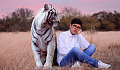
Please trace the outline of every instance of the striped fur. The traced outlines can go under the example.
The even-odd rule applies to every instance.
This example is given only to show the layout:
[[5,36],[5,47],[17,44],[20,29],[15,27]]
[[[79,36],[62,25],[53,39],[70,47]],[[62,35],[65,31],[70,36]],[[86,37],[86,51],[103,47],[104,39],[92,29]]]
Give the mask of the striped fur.
[[54,51],[56,47],[56,35],[53,27],[56,26],[58,26],[56,25],[60,22],[58,14],[56,10],[50,5],[45,4],[44,7],[39,10],[37,14],[33,20],[31,28],[31,37],[32,43],[31,41],[32,45],[32,48],[34,56],[35,62],[36,62],[36,66],[39,67],[45,65],[43,66],[47,66],[51,67],[52,65],[54,55]]

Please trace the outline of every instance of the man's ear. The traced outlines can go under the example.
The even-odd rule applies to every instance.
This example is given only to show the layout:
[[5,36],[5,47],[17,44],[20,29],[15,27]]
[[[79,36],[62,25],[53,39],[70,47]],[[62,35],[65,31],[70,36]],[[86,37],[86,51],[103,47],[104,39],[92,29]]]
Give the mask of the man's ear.
[[48,10],[49,8],[47,4],[44,5],[44,10]]

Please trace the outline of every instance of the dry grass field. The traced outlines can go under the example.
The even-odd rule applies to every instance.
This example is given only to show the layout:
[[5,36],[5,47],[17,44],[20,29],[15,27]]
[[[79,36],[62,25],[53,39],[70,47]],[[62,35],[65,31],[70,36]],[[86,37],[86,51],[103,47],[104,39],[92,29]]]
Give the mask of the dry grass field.
[[[31,41],[30,32],[1,32],[0,35],[0,70],[34,70],[35,68],[35,63],[32,50],[31,47]],[[90,43],[92,43],[96,45],[97,49],[93,56],[92,57],[98,60],[100,60],[104,62],[113,65],[108,69],[103,69],[95,68],[87,64],[83,63],[81,68],[66,68],[58,67],[54,67],[50,70],[120,70],[120,31],[112,31],[108,32],[97,32],[93,34],[92,34],[85,32],[82,33]],[[59,35],[61,31],[57,31],[56,33],[58,38],[58,34]]]

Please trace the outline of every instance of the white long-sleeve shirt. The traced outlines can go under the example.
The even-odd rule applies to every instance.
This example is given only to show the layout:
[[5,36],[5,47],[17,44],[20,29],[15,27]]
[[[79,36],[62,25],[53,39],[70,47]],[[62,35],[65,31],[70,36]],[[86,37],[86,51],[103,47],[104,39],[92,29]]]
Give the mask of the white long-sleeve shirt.
[[78,47],[82,49],[84,49],[89,48],[87,47],[91,44],[85,39],[85,37],[81,34],[72,35],[69,29],[68,31],[60,33],[60,34],[57,39],[57,50],[58,52],[57,57],[57,61],[60,66],[60,63],[63,57],[74,47]]

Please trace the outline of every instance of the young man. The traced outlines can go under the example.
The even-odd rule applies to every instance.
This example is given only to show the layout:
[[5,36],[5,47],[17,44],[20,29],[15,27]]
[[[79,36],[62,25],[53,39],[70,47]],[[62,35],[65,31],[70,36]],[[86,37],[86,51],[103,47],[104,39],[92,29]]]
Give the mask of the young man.
[[[83,62],[91,65],[95,67],[102,68],[108,68],[112,65],[107,64],[92,58],[91,57],[95,51],[96,49],[95,45],[94,44],[90,44],[81,33],[82,31],[82,23],[80,19],[76,18],[74,18],[71,22],[70,26],[70,30],[69,30],[65,32],[60,33],[59,37],[58,35],[57,44],[57,49],[58,53],[57,56],[57,60],[58,64],[62,67],[71,66],[74,64],[78,65],[77,64],[78,62],[82,63]],[[83,51],[79,50],[82,49],[83,49]]]

